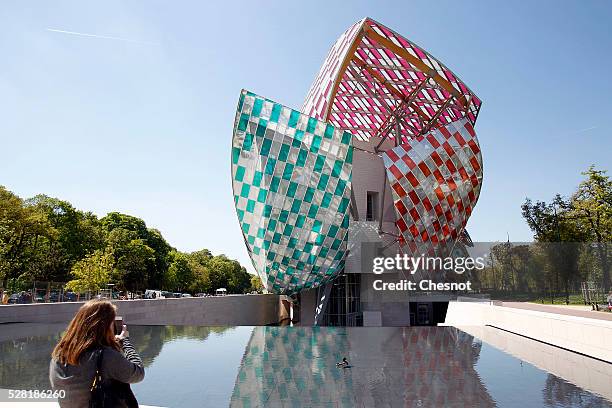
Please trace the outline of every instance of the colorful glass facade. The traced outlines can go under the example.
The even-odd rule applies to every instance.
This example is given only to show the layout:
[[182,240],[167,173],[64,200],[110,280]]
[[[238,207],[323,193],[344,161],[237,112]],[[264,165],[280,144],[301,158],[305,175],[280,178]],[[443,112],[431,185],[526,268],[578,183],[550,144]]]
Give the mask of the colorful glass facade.
[[383,25],[367,17],[356,23],[343,33],[330,50],[324,63],[310,88],[302,108],[302,112],[326,121],[353,133],[358,140],[365,141],[374,136],[385,137],[389,130],[395,130],[394,119],[399,117],[401,139],[405,141],[427,132],[437,125],[450,123],[465,117],[474,126],[481,106],[481,100],[441,62],[421,48]]
[[[275,293],[295,294],[306,288],[314,288],[328,282],[344,269],[347,251],[347,232],[350,222],[361,221],[348,215],[355,202],[354,188],[363,189],[361,185],[352,185],[353,147],[377,157],[388,176],[383,183],[380,196],[392,188],[396,223],[390,222],[392,230],[385,230],[383,213],[375,232],[398,241],[401,250],[413,253],[432,252],[438,244],[452,244],[466,237],[465,226],[478,198],[482,176],[482,159],[474,128],[481,104],[480,99],[443,64],[424,50],[378,22],[367,17],[351,26],[334,44],[310,89],[300,112],[245,91],[241,95],[234,127],[232,158],[233,189],[238,216],[250,257],[266,288]],[[358,159],[354,164],[356,169],[362,170]]]
[[392,190],[397,218],[396,224],[401,238],[400,243],[409,247],[411,253],[439,255],[437,248],[448,248],[446,244],[455,242],[464,229],[478,197],[482,178],[481,154],[475,139],[475,132],[469,121],[465,118],[448,124],[384,152],[382,156]]
[[232,148],[232,171],[235,205],[246,244],[254,266],[267,289],[276,293],[294,294],[304,288],[316,287],[332,279],[344,266],[349,219],[352,161],[352,135],[329,124],[307,116],[297,111],[246,91],[241,92],[235,121]]
[[388,176],[382,191],[391,186],[396,212],[396,231],[385,231],[380,223],[379,231],[388,235],[396,235],[401,250],[410,254],[441,253],[452,249],[455,242],[466,237],[465,226],[478,198],[482,179],[482,159],[474,128],[481,105],[480,99],[454,74],[444,64],[415,44],[383,25],[368,17],[356,23],[343,33],[330,50],[306,97],[302,111],[353,133],[357,144],[364,150],[379,156],[383,159]]

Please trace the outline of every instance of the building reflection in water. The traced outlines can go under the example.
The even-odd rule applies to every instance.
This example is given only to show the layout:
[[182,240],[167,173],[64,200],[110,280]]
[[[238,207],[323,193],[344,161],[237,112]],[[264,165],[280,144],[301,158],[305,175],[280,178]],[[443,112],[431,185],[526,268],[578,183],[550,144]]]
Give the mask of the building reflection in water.
[[[231,401],[234,406],[274,406],[282,404],[309,406],[336,403],[342,406],[472,406],[491,407],[495,404],[474,368],[478,358],[481,345],[472,336],[453,328],[426,327],[418,328],[383,328],[295,327],[291,328],[269,327],[257,327],[253,331],[238,374]],[[340,369],[335,366],[345,356],[349,361],[352,368]]]

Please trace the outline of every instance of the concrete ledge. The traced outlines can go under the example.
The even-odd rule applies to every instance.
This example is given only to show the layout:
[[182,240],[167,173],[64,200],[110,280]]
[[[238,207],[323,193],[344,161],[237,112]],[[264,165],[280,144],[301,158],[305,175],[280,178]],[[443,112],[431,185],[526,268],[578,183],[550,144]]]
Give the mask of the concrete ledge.
[[461,326],[492,326],[541,341],[550,344],[593,357],[612,363],[612,322],[604,320],[558,314],[493,305],[488,303],[466,302],[456,302],[452,301],[449,305],[444,325]]
[[[280,296],[268,294],[269,295],[234,295],[218,297],[114,301],[118,309],[118,315],[122,316],[127,324],[158,325],[199,325],[216,326],[265,325],[278,323]],[[13,305],[0,305],[0,323],[65,323],[71,320],[83,302]]]

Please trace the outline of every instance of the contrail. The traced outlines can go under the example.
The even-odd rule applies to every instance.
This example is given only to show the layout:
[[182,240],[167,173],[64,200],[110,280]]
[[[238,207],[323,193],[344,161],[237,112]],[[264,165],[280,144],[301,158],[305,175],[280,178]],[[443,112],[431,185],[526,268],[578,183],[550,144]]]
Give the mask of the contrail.
[[579,130],[573,133],[575,133],[575,134],[579,133],[583,133],[591,130],[597,129],[597,126],[592,126],[590,127],[589,127]]
[[155,45],[159,45],[159,43],[137,40],[130,39],[118,37],[100,35],[84,33],[70,31],[48,28],[45,30],[52,32],[67,34],[79,36],[83,37],[87,37],[105,39],[122,41],[136,43],[148,44]]

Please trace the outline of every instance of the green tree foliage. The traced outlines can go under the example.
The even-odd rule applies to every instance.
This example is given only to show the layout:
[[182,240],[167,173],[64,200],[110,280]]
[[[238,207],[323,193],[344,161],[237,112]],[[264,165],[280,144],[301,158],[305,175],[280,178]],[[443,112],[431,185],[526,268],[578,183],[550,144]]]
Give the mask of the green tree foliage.
[[610,271],[610,261],[609,244],[612,240],[612,180],[606,175],[606,171],[596,170],[592,165],[583,175],[587,177],[579,186],[577,191],[571,198],[571,211],[581,229],[589,241],[593,242],[598,260],[598,266],[601,271],[602,286],[606,289],[611,288]]
[[193,293],[212,293],[213,291],[212,285],[210,279],[210,275],[209,270],[205,263],[201,263],[200,261],[197,261],[197,256],[194,260],[193,252],[189,258],[189,266],[192,270],[193,274],[193,279],[190,285],[190,291]]
[[261,279],[258,275],[252,275],[251,278],[251,289],[250,287],[251,292],[253,292],[262,293],[264,289]]
[[25,206],[29,207],[46,219],[49,225],[49,233],[39,236],[34,245],[33,251],[35,255],[34,260],[30,267],[33,276],[37,276],[40,280],[53,281],[60,280],[65,277],[65,271],[69,271],[76,262],[101,246],[103,239],[97,218],[94,214],[79,212],[68,202],[42,195],[38,195],[25,201]]
[[8,287],[9,281],[15,281],[28,273],[37,270],[33,265],[40,256],[37,252],[37,248],[39,240],[56,238],[56,232],[44,214],[37,207],[26,206],[22,199],[0,185],[0,275],[3,287]]
[[560,195],[556,195],[551,203],[537,202],[533,204],[528,198],[522,207],[523,216],[534,233],[538,246],[546,261],[546,265],[550,272],[550,283],[555,291],[562,289],[568,302],[570,291],[579,280],[578,267],[582,245],[579,244],[587,238],[573,214],[571,204],[568,200],[564,200]]
[[250,287],[250,276],[246,271],[237,261],[228,259],[225,255],[219,255],[211,258],[207,263],[211,288],[213,291],[219,288],[226,288],[229,293],[244,293],[248,291]]
[[12,287],[25,286],[34,280],[43,281],[70,282],[71,287],[78,289],[96,290],[110,283],[114,283],[118,289],[138,292],[147,289],[162,289],[172,291],[213,293],[217,287],[226,287],[229,293],[244,293],[250,289],[250,276],[240,264],[223,256],[214,256],[210,251],[205,249],[191,253],[182,253],[172,248],[158,230],[148,227],[142,219],[113,211],[100,219],[92,213],[79,211],[66,201],[41,195],[25,200],[0,186],[0,278],[2,287]]
[[66,287],[77,292],[91,291],[95,292],[106,284],[110,282],[113,260],[111,254],[107,254],[97,249],[93,254],[87,256],[83,259],[76,262],[72,269],[72,274],[75,278],[67,283]]
[[190,258],[192,261],[201,265],[206,265],[209,260],[213,257],[212,253],[208,250],[207,249],[203,249],[203,250],[193,252],[190,254]]
[[566,301],[569,301],[570,293],[578,291],[581,282],[588,281],[598,282],[604,292],[610,288],[610,243],[612,239],[612,184],[605,172],[591,167],[584,173],[585,177],[574,194],[568,200],[557,194],[550,203],[526,199],[521,208],[523,216],[533,233],[535,241],[533,245],[514,245],[509,242],[495,245],[491,249],[490,265],[480,274],[480,280],[484,287],[495,291],[516,292],[537,292],[554,300],[555,294],[562,293]]
[[121,284],[122,288],[134,292],[145,290],[150,278],[149,275],[149,268],[154,265],[155,257],[155,251],[147,245],[143,239],[133,239],[126,246],[121,249],[121,256],[119,256],[115,265],[115,270],[118,276],[118,280]]
[[173,277],[174,284],[173,288],[179,291],[184,291],[189,290],[195,278],[193,269],[190,264],[188,255],[175,251],[170,253],[171,262],[168,270],[168,274]]
[[497,291],[506,291],[526,293],[543,293],[545,289],[545,285],[547,278],[542,264],[542,260],[536,248],[532,245],[520,244],[516,245],[509,242],[505,242],[492,246],[490,250],[490,254],[489,265],[481,272],[480,281],[482,286],[490,290]]
[[115,212],[111,212],[101,219],[100,221],[107,234],[109,234],[116,230],[126,231],[131,234],[132,239],[141,239],[143,243],[154,251],[154,257],[149,259],[147,264],[148,274],[147,281],[151,286],[160,287],[164,278],[164,273],[166,272],[169,265],[168,255],[172,248],[165,240],[158,230],[148,228],[143,220],[132,216]]

